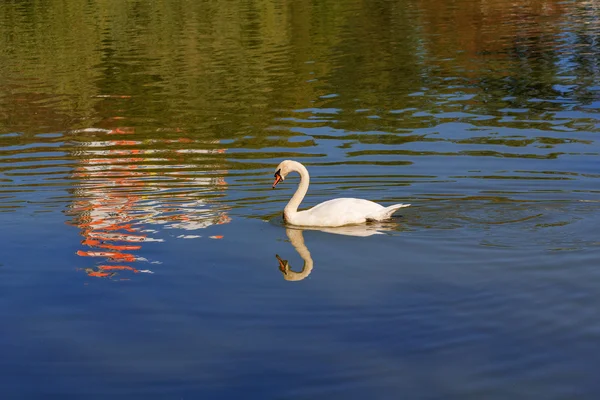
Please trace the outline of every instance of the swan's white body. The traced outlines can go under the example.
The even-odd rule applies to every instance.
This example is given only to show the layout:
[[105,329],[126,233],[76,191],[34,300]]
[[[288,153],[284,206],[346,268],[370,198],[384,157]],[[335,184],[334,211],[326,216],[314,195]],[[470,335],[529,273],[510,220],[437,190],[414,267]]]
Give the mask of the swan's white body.
[[360,224],[369,221],[380,221],[390,218],[394,212],[400,208],[410,206],[410,204],[398,204],[386,207],[368,200],[353,198],[337,198],[319,204],[309,210],[298,211],[298,207],[304,198],[308,190],[310,178],[307,169],[300,163],[289,159],[280,163],[275,174],[276,180],[273,187],[281,180],[291,172],[298,172],[300,176],[300,182],[297,190],[284,209],[284,219],[288,224],[311,227],[335,227],[353,224]]

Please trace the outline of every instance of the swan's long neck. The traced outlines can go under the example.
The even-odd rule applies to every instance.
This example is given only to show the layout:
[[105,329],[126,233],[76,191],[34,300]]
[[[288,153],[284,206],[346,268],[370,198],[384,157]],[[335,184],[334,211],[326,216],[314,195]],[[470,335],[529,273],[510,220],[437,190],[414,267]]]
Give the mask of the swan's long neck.
[[305,196],[308,190],[310,179],[309,174],[306,168],[301,164],[292,160],[290,169],[299,173],[300,177],[300,182],[296,191],[284,209],[284,215],[285,219],[289,221],[292,216],[298,212],[298,208]]
[[311,272],[313,268],[313,261],[310,253],[304,242],[303,234],[301,230],[291,229],[286,229],[286,233],[291,243],[303,260],[304,264],[301,272],[295,272],[290,269],[285,277],[286,280],[293,281],[298,281],[306,278]]

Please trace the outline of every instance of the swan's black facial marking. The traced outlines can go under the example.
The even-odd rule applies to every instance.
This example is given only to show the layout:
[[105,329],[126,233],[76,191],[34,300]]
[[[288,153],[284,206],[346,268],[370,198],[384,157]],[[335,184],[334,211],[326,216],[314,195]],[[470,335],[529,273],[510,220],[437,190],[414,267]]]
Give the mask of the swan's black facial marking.
[[283,178],[280,173],[281,170],[280,169],[276,171],[274,175],[275,179],[274,184],[273,182],[272,188],[274,189],[277,184],[281,181],[283,180]]

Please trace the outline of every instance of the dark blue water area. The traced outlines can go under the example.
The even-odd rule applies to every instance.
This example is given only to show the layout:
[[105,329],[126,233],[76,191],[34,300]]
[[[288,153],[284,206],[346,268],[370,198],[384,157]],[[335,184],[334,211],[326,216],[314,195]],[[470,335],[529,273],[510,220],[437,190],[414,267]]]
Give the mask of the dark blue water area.
[[[0,2],[0,386],[1,399],[477,399],[598,399],[600,394],[598,375],[600,329],[599,142],[600,23],[597,2],[569,0],[498,1],[432,1],[208,2],[88,1]],[[286,227],[280,215],[300,182],[292,173],[272,191],[274,169],[285,159],[300,161],[310,173],[310,187],[300,209],[337,197],[355,197],[385,204],[412,203],[389,221],[339,230]]]
[[[405,393],[418,393],[420,398],[591,398],[599,389],[594,368],[598,359],[596,324],[589,323],[596,313],[598,273],[591,272],[598,252],[582,250],[576,260],[570,252],[549,253],[537,247],[506,248],[480,245],[479,230],[416,229],[408,234],[400,230],[363,238],[335,235],[318,231],[302,232],[315,266],[309,276],[300,282],[287,282],[279,270],[275,253],[288,260],[295,271],[303,265],[286,236],[285,227],[277,222],[235,217],[230,224],[207,228],[198,239],[177,240],[179,232],[159,231],[159,241],[144,244],[143,257],[161,264],[148,264],[154,274],[134,274],[127,280],[90,278],[79,269],[96,261],[76,256],[82,238],[61,213],[10,213],[0,214],[6,249],[0,265],[0,311],[4,328],[0,334],[0,345],[4,350],[0,365],[0,386],[6,398],[294,398],[396,398]],[[210,234],[222,236],[220,240],[209,239]],[[410,216],[399,222],[410,225]]]

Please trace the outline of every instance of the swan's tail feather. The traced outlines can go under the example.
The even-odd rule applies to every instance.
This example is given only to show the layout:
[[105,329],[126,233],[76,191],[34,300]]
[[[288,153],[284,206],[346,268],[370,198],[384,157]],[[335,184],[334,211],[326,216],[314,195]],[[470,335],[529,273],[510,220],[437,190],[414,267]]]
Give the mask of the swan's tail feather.
[[387,219],[389,219],[398,209],[410,206],[412,204],[394,204],[396,205],[389,206],[377,212],[370,215],[365,218],[369,221],[381,221]]

